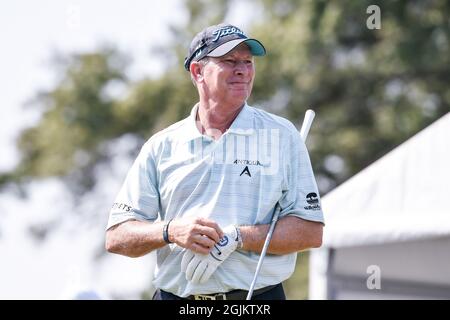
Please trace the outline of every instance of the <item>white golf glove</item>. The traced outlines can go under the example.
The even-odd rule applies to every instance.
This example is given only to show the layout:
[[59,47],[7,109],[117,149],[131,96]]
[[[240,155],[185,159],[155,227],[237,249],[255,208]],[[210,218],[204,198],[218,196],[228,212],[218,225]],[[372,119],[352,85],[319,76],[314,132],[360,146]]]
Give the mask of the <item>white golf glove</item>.
[[215,271],[220,264],[234,251],[239,247],[242,246],[242,240],[239,232],[234,225],[230,225],[223,229],[224,235],[217,244],[216,243],[210,253],[206,255],[192,252],[193,251],[188,250],[184,253],[181,264],[181,271],[185,272],[187,280],[195,284],[205,283]]

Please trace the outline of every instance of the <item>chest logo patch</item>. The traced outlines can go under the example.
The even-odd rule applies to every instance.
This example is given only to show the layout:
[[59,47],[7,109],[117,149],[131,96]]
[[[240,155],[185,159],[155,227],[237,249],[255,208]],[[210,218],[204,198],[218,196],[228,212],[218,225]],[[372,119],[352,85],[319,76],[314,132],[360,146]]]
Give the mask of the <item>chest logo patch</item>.
[[242,176],[244,174],[249,175],[247,176],[251,177],[251,174],[247,165],[241,173],[240,176]]

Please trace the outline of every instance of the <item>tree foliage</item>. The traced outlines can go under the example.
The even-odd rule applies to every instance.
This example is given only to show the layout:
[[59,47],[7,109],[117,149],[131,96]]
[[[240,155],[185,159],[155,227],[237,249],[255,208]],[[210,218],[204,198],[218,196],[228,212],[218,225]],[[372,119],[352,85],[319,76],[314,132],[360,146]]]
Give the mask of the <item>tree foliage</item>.
[[92,172],[93,165],[103,160],[100,146],[102,142],[115,136],[120,127],[124,127],[122,123],[116,121],[114,110],[115,101],[109,98],[106,91],[109,84],[126,81],[123,70],[124,62],[112,49],[106,48],[97,53],[74,54],[69,57],[56,57],[54,63],[61,75],[58,85],[53,89],[47,92],[40,92],[35,99],[35,105],[42,108],[43,113],[40,121],[37,125],[22,132],[18,144],[23,159],[16,171],[16,176],[20,178],[36,178],[52,176],[57,176],[65,178],[77,189],[90,189],[94,183]]
[[446,1],[385,1],[377,3],[381,10],[381,30],[369,30],[366,26],[366,9],[373,1],[268,1],[263,1],[267,18],[254,26],[254,33],[268,44],[270,55],[259,64],[257,73],[265,75],[256,82],[255,97],[258,101],[266,101],[278,93],[286,107],[281,111],[290,119],[299,124],[305,110],[311,106],[318,115],[311,132],[309,146],[316,172],[329,183],[323,185],[323,192],[342,182],[430,123],[450,110],[449,88],[446,84],[450,78],[449,29],[449,16],[450,4]]

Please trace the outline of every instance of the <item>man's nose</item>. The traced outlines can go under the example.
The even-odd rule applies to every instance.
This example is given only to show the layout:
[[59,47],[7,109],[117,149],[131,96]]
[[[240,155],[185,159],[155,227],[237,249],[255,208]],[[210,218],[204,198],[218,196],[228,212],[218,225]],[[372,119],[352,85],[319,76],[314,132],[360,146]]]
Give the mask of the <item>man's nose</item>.
[[247,75],[248,73],[248,68],[246,62],[247,61],[237,61],[235,65],[235,74],[238,75]]

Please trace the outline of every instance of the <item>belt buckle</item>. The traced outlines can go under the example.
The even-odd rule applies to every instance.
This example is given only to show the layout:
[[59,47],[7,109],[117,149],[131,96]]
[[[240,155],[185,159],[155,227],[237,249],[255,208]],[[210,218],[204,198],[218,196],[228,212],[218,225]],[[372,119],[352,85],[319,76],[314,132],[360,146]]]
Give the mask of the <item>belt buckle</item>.
[[[221,294],[216,294],[215,297],[216,299],[214,300],[227,300],[226,295],[225,293],[219,293]],[[218,299],[218,297],[221,297],[221,299]]]
[[222,293],[218,293],[220,294],[210,295],[204,295],[198,294],[200,295],[194,295],[194,300],[227,300],[226,298],[226,294]]

